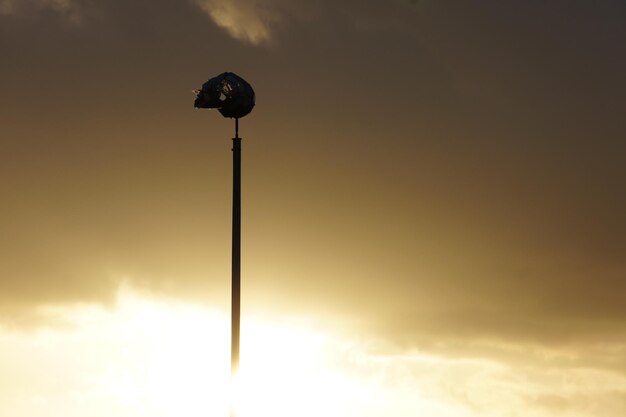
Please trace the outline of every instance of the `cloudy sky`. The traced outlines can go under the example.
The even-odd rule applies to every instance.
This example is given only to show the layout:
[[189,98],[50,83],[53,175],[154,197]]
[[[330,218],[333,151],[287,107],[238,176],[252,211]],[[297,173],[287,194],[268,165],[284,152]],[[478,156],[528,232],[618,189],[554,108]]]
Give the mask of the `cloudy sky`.
[[221,410],[211,395],[227,377],[230,268],[231,140],[234,124],[213,111],[193,110],[193,90],[214,75],[230,70],[249,80],[257,94],[257,108],[239,123],[243,144],[242,296],[243,306],[242,373],[247,361],[252,385],[291,395],[279,410],[250,394],[248,415],[305,415],[429,417],[528,416],[624,416],[626,407],[626,4],[618,0],[491,1],[381,0],[332,2],[328,0],[0,0],[0,405],[0,415],[12,417],[218,415]]

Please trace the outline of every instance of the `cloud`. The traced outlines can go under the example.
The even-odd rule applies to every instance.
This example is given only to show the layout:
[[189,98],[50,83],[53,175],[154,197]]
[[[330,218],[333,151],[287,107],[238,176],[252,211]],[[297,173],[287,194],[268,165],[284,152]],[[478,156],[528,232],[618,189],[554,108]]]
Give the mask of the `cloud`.
[[10,0],[3,0],[1,1],[0,2],[0,15],[8,15],[13,13],[15,9],[15,6],[14,1]]
[[232,0],[228,1],[220,0],[194,0],[195,4],[199,7],[220,27],[227,31],[229,35],[238,40],[251,43],[255,45],[268,42],[271,38],[271,24],[279,20],[280,14],[275,7],[263,3],[257,0]]
[[66,17],[71,21],[77,23],[81,20],[81,11],[82,7],[77,0],[0,0],[0,15],[18,16],[24,14],[38,12],[44,10],[51,10]]
[[[521,415],[539,417],[623,416],[626,411],[626,376],[611,371],[585,367],[563,368],[546,356],[540,365],[526,361],[480,360],[465,356],[452,357],[415,351],[391,352],[388,345],[367,337],[346,336],[327,330],[327,323],[294,316],[273,316],[249,314],[242,329],[242,391],[246,396],[246,405],[240,415],[290,416],[297,404],[308,404],[302,415],[377,417],[381,415],[447,417],[493,417]],[[227,314],[207,305],[184,303],[121,286],[114,306],[108,309],[89,303],[60,307],[48,306],[40,309],[41,313],[65,324],[26,331],[0,328],[0,366],[6,376],[0,383],[0,415],[35,417],[45,415],[51,409],[66,417],[90,415],[94,417],[147,415],[165,417],[175,416],[226,415],[228,396],[229,329]],[[527,357],[533,355],[523,345],[515,345]]]
[[410,9],[414,9],[418,2],[412,1],[372,2],[368,4],[351,0],[341,2],[302,0],[296,2],[285,0],[193,0],[218,26],[225,30],[235,39],[257,45],[268,42],[274,38],[278,23],[287,25],[295,23],[297,30],[312,30],[316,37],[321,31],[334,38],[336,33],[348,30],[360,33],[384,30],[402,31],[406,34],[414,29],[412,18],[413,13],[406,13]]

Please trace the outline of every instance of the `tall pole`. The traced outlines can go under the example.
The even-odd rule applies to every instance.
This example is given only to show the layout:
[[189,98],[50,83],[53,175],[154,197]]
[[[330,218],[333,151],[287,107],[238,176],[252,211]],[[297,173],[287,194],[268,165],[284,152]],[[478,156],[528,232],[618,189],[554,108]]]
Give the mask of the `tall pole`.
[[[231,380],[234,382],[236,378],[239,366],[240,324],[240,254],[241,232],[241,138],[238,137],[238,117],[235,120],[235,136],[233,139],[233,190],[232,223],[232,273],[231,326]],[[234,407],[231,407],[231,417],[235,417]],[[238,396],[235,391],[234,396]]]

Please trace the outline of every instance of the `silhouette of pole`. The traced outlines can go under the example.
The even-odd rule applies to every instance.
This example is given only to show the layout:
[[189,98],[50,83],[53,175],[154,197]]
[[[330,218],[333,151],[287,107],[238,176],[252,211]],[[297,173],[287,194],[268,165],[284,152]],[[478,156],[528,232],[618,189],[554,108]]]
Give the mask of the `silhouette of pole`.
[[[235,118],[235,136],[233,140],[233,195],[232,218],[232,267],[231,322],[231,379],[233,383],[233,394],[236,398],[236,380],[239,369],[240,339],[240,263],[241,229],[241,139],[238,135],[238,119],[250,113],[255,105],[255,93],[250,84],[242,78],[231,72],[225,72],[215,77],[211,78],[203,84],[201,89],[194,90],[196,97],[194,101],[194,108],[217,109],[225,118]],[[231,405],[231,417],[235,416],[235,400]]]
[[[231,378],[234,382],[238,371],[239,365],[240,327],[240,255],[241,233],[241,138],[238,137],[238,117],[235,120],[235,136],[233,140],[233,190],[232,223],[232,273],[231,326]],[[231,411],[231,416],[234,416],[234,411]]]

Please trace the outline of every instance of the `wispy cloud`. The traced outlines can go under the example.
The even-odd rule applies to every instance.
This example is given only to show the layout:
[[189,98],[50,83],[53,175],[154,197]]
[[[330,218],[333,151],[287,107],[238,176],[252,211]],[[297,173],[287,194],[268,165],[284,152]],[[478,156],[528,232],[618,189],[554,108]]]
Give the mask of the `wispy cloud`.
[[238,40],[251,43],[255,45],[268,42],[272,38],[271,27],[272,24],[279,20],[280,14],[275,6],[257,0],[193,0],[195,4],[199,7],[220,27],[227,31],[229,35]]

